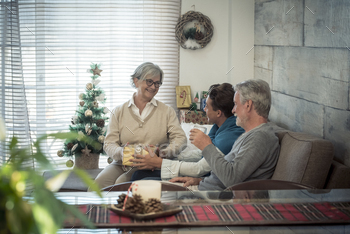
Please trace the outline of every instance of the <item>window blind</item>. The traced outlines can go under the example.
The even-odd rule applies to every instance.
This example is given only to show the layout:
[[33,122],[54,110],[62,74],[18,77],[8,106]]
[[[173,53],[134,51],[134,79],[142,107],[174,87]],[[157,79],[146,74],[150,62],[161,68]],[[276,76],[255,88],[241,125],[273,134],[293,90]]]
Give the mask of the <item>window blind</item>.
[[[104,105],[110,110],[130,99],[135,89],[130,86],[130,76],[139,64],[148,61],[158,64],[164,70],[164,82],[155,98],[175,108],[176,104],[175,87],[178,83],[179,69],[179,47],[175,39],[175,26],[180,15],[180,0],[132,0],[100,1],[78,0],[74,1],[62,0],[18,0],[20,48],[20,54],[28,115],[29,130],[32,141],[42,134],[68,131],[71,120],[79,104],[79,94],[85,91],[85,85],[91,81],[90,75],[87,71],[92,63],[100,63],[102,71],[99,85],[106,93],[107,101]],[[42,146],[45,151],[57,168],[65,168],[66,158],[59,158],[55,153],[63,147],[63,141],[47,140]],[[100,167],[105,167],[107,163],[107,157],[100,157]]]
[[[3,120],[5,121],[7,130],[7,137],[6,141],[1,141],[0,146],[1,164],[5,162],[9,159],[9,152],[8,147],[13,136],[16,136],[18,141],[17,146],[23,149],[28,149],[28,153],[32,152],[31,143],[31,139],[29,121],[25,89],[23,78],[23,73],[21,55],[21,43],[19,31],[19,23],[18,4],[14,1],[2,1],[0,5],[0,41],[1,47],[0,70],[1,74],[0,93],[1,98],[0,107],[0,113]],[[28,160],[24,163],[24,167],[33,167],[34,163],[33,160]]]

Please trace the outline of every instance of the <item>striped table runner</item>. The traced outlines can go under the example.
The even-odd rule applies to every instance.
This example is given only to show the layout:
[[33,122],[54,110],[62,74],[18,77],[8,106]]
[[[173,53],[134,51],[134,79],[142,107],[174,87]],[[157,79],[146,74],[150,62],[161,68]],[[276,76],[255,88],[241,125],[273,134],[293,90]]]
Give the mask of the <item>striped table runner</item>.
[[350,223],[350,202],[339,202],[333,203],[324,202],[320,203],[270,203],[248,204],[208,204],[182,205],[183,211],[175,215],[155,219],[151,220],[141,221],[126,217],[117,215],[104,206],[96,205],[85,205],[79,207],[97,227],[101,227],[150,226],[195,226],[246,225],[289,224],[287,225],[295,224],[340,223]]

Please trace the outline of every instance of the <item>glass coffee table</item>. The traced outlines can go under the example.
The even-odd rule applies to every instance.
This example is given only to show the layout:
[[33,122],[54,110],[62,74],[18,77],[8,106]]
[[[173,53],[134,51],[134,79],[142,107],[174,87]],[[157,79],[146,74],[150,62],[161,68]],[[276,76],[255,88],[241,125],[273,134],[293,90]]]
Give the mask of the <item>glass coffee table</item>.
[[67,224],[58,233],[229,233],[339,233],[350,233],[350,189],[335,189],[331,190],[255,190],[222,192],[204,191],[184,191],[172,192],[162,191],[161,203],[182,207],[183,211],[175,215],[151,220],[138,221],[128,217],[118,216],[103,205],[116,204],[119,195],[127,192],[103,192],[103,198],[99,198],[96,194],[88,192],[60,192],[56,194],[59,199],[69,204],[76,205],[85,213],[98,229],[87,229],[79,225]]

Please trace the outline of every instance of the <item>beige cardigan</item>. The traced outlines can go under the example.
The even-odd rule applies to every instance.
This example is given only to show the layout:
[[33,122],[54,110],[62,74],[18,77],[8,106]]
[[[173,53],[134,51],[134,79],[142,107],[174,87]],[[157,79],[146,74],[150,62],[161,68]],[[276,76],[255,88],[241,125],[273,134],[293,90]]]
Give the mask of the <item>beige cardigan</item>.
[[129,101],[115,108],[112,112],[110,119],[104,144],[104,151],[111,157],[120,164],[122,159],[122,146],[129,142],[129,145],[140,144],[146,145],[150,144],[157,145],[162,149],[166,151],[169,158],[171,158],[179,153],[183,149],[186,147],[186,136],[180,125],[174,109],[157,100],[157,104],[143,122],[132,112],[131,107],[128,107]]

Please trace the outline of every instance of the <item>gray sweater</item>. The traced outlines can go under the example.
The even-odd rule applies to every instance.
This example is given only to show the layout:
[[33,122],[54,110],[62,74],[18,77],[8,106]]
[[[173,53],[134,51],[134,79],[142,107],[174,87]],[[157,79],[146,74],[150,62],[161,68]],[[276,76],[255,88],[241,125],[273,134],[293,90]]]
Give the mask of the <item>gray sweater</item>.
[[275,135],[274,124],[267,123],[259,126],[243,134],[237,139],[230,152],[224,157],[222,157],[213,144],[206,146],[202,152],[203,156],[211,167],[212,171],[210,176],[205,178],[199,185],[199,190],[223,190],[232,185],[246,181],[258,179],[270,179],[272,176],[276,166],[280,149],[278,137]]

